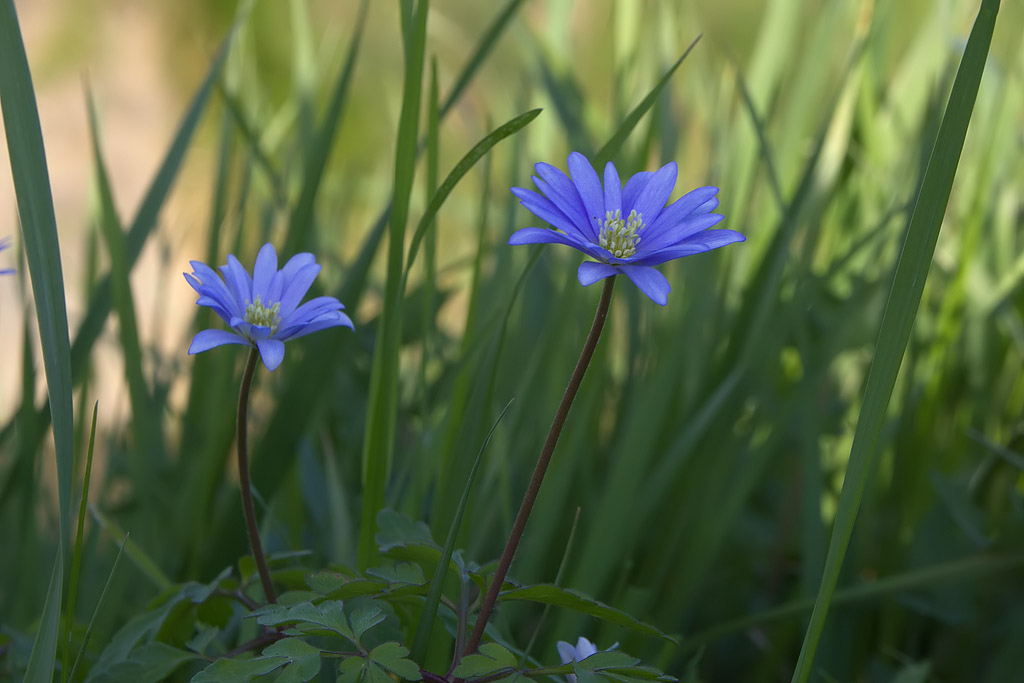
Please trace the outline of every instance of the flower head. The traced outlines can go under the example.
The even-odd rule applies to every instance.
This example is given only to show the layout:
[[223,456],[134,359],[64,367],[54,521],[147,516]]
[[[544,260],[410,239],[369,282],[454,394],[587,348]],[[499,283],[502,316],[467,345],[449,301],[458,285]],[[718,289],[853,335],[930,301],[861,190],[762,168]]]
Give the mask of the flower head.
[[[580,637],[577,642],[576,646],[564,641],[558,641],[556,645],[562,664],[581,661],[599,652],[595,644],[591,643],[586,637]],[[576,676],[573,674],[567,674],[568,683],[576,683]],[[618,646],[617,642],[605,651],[613,650]]]
[[353,327],[352,320],[341,311],[344,307],[335,297],[321,296],[299,305],[321,268],[310,253],[296,254],[278,271],[275,247],[268,243],[259,250],[252,277],[232,254],[228,256],[228,264],[220,267],[223,277],[210,267],[200,261],[190,261],[194,273],[183,275],[199,295],[198,305],[208,306],[231,327],[231,331],[212,329],[199,331],[192,341],[187,353],[194,354],[225,344],[239,344],[257,348],[267,369],[272,372],[283,360],[285,341],[335,326]]
[[[0,251],[2,251],[10,246],[10,238],[4,237],[0,239]],[[14,269],[0,269],[0,275],[12,274],[15,272]]]
[[746,240],[739,232],[724,229],[708,230],[724,218],[711,212],[718,206],[716,187],[699,187],[666,206],[676,181],[677,167],[673,161],[655,172],[641,172],[633,175],[623,187],[614,164],[605,165],[603,185],[592,165],[581,153],[573,152],[568,158],[569,176],[549,164],[537,163],[533,180],[542,193],[517,187],[510,190],[527,209],[552,225],[554,229],[529,227],[519,230],[510,237],[509,244],[556,243],[569,245],[594,259],[579,265],[578,280],[584,286],[620,273],[625,275],[656,304],[665,305],[671,288],[667,280],[654,266],[675,259]]

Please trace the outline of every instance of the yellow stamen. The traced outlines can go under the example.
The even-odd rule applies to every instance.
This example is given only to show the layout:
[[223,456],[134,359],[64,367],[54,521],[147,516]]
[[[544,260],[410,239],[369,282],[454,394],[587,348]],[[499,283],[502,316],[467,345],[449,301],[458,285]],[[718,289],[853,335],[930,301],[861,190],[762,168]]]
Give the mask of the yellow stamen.
[[634,210],[630,212],[626,221],[621,218],[621,211],[617,210],[613,212],[608,210],[599,234],[599,245],[610,252],[617,258],[627,258],[636,254],[636,246],[642,240],[638,233],[645,227],[641,215]]
[[251,324],[270,328],[272,333],[275,331],[280,321],[280,303],[277,302],[268,307],[263,304],[258,296],[251,303],[246,299],[245,321]]

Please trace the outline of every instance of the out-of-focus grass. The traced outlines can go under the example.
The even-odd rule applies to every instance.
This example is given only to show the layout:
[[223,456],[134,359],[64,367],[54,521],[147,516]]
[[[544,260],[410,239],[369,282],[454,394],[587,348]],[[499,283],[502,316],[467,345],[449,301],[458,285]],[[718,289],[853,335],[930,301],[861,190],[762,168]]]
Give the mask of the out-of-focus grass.
[[[131,226],[122,241],[101,240],[102,264],[83,324],[71,334],[73,376],[82,387],[99,333],[133,306],[121,284],[144,243],[183,226],[156,224],[199,119],[207,123],[199,138],[216,155],[205,244],[192,257],[220,265],[230,251],[249,263],[263,240],[314,250],[324,266],[322,292],[338,295],[355,316],[356,334],[329,332],[291,343],[281,370],[258,377],[252,424],[253,474],[270,551],[311,548],[316,562],[357,563],[365,465],[394,461],[373,492],[383,503],[428,520],[443,539],[476,454],[502,406],[516,399],[484,455],[458,540],[479,561],[497,555],[590,318],[598,292],[575,283],[576,252],[505,247],[508,234],[535,221],[508,193],[509,185],[526,186],[535,160],[561,165],[574,144],[595,154],[700,32],[705,35],[613,158],[623,174],[678,160],[681,191],[706,183],[720,186],[725,225],[747,234],[747,243],[665,266],[674,289],[664,310],[626,286],[619,287],[604,340],[571,414],[512,574],[523,581],[553,581],[578,507],[576,544],[562,582],[682,636],[678,651],[556,612],[542,625],[535,654],[551,658],[555,641],[584,636],[650,658],[677,674],[700,650],[699,672],[708,680],[773,680],[791,675],[821,571],[886,294],[974,9],[921,2],[773,3],[748,13],[726,3],[570,3],[432,4],[422,64],[438,59],[436,143],[436,178],[429,183],[422,160],[408,189],[394,181],[403,70],[398,3],[371,3],[362,29],[356,2],[339,9],[295,0],[286,10],[259,3],[200,87],[138,216],[128,221],[100,201],[96,224]],[[1024,609],[1019,581],[1024,525],[1020,494],[1024,359],[1019,233],[1024,172],[1019,116],[1024,107],[1024,53],[1016,33],[1024,10],[1015,2],[1003,8],[918,316],[879,438],[877,467],[871,474],[815,664],[820,679],[888,681],[912,665],[928,665],[936,680],[1011,681]],[[137,406],[150,404],[165,434],[154,447],[139,408],[115,431],[98,434],[97,454],[107,465],[89,493],[100,516],[131,534],[131,551],[112,582],[91,641],[94,645],[155,593],[142,571],[206,582],[247,551],[235,484],[227,472],[240,356],[229,347],[186,358],[184,333],[179,356],[158,359],[151,339],[126,361]],[[50,413],[27,393],[21,411],[0,432],[0,537],[14,539],[18,552],[0,554],[0,613],[12,641],[4,669],[13,671],[42,606],[58,531],[37,473]],[[385,238],[414,232],[387,228],[393,186],[409,194],[408,220],[417,225],[437,181],[494,126],[536,106],[544,113],[491,151],[447,196],[404,292],[386,289]],[[74,635],[88,624],[121,542],[90,523],[86,529]],[[364,444],[373,360],[383,329],[395,335],[394,430]],[[521,644],[530,639],[540,610],[504,605],[496,623]],[[418,129],[409,121],[399,167],[410,173]],[[465,90],[443,108],[476,53],[484,56]],[[478,42],[505,7],[511,12],[494,44]],[[168,296],[193,296],[176,275],[183,262],[164,286]],[[379,310],[401,296],[400,319],[384,324]],[[268,16],[287,28],[268,45]],[[198,310],[194,330],[212,324],[208,311]],[[419,130],[431,131],[426,107],[420,107]],[[30,386],[34,361],[19,359]],[[181,376],[189,390],[171,399]]]

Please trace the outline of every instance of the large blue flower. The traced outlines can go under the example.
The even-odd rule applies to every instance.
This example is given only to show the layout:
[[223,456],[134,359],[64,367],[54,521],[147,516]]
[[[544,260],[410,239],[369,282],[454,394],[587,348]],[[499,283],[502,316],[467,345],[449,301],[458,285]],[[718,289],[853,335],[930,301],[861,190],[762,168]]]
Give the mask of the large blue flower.
[[284,341],[335,326],[353,327],[352,320],[341,310],[345,307],[334,297],[321,296],[299,305],[321,269],[311,253],[295,254],[281,270],[277,270],[277,253],[269,242],[259,250],[252,277],[233,255],[228,255],[228,263],[220,268],[223,278],[212,268],[199,261],[190,261],[194,273],[184,275],[189,284],[199,293],[198,305],[210,306],[233,330],[206,329],[196,334],[188,350],[190,355],[226,344],[239,344],[257,348],[268,371],[274,371],[284,359]]
[[707,230],[724,218],[711,212],[718,206],[717,187],[699,187],[666,206],[676,182],[677,166],[673,161],[655,172],[641,172],[634,175],[622,186],[616,169],[611,162],[606,164],[603,185],[592,165],[582,154],[573,151],[568,158],[569,176],[549,164],[538,163],[533,181],[543,194],[517,187],[510,189],[524,206],[555,229],[530,227],[519,230],[510,237],[509,244],[551,243],[566,244],[595,259],[579,265],[578,278],[583,287],[622,272],[655,303],[665,305],[671,288],[666,278],[653,267],[668,261],[746,240],[742,233],[725,229]]
[[[11,238],[5,237],[0,239],[0,252],[9,247]],[[15,272],[14,269],[0,269],[0,275],[11,274]]]

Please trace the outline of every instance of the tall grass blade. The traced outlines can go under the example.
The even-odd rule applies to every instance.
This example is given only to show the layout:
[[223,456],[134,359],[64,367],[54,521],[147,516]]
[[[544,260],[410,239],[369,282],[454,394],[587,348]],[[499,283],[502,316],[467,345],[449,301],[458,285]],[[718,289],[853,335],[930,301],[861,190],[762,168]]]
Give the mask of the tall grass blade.
[[345,106],[359,51],[367,14],[368,0],[362,0],[350,42],[348,54],[337,83],[333,91],[323,120],[313,139],[305,165],[299,197],[290,215],[288,233],[282,253],[289,255],[312,248],[312,239],[314,223],[314,206]]
[[84,529],[94,451],[98,406],[98,402],[94,404],[86,462],[83,479],[81,497],[78,514],[77,529],[71,568],[65,617],[65,627],[63,637],[63,651],[61,672],[63,681],[69,680],[68,673],[70,665],[71,628],[73,626],[83,547]]
[[435,621],[448,568],[464,514],[483,454],[498,426],[514,401],[513,397],[504,407],[487,434],[475,458],[446,539],[441,556],[434,574],[411,649],[411,656],[414,661],[423,661],[430,638],[430,633]]
[[403,283],[407,278],[418,252],[419,246],[427,230],[431,227],[434,217],[452,190],[459,181],[475,164],[478,160],[500,141],[522,129],[540,114],[541,109],[534,109],[518,116],[497,128],[476,144],[455,166],[435,193],[417,226],[411,241],[403,278]]
[[45,153],[32,79],[13,0],[1,0],[0,6],[0,100],[26,255],[32,283],[49,400],[55,450],[59,502],[58,545],[38,631],[35,638],[25,679],[31,682],[52,680],[60,623],[60,606],[63,588],[64,560],[67,551],[73,457],[73,406],[71,372],[71,356],[60,251]]
[[396,151],[387,261],[388,268],[383,307],[373,361],[362,460],[364,494],[360,532],[358,563],[361,569],[370,566],[376,553],[374,536],[377,513],[383,506],[386,485],[391,463],[397,406],[398,357],[401,338],[403,265],[404,242],[416,159],[427,18],[429,5],[428,0],[418,0],[405,35],[405,80]]
[[927,166],[884,313],[848,463],[822,579],[793,678],[794,683],[803,683],[808,680],[864,490],[875,454],[875,448],[902,359],[918,309],[987,58],[999,5],[999,0],[983,0],[966,46]]

